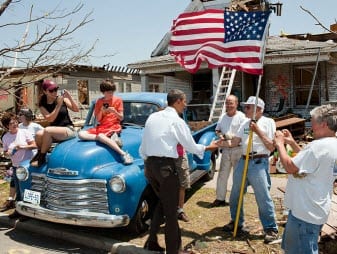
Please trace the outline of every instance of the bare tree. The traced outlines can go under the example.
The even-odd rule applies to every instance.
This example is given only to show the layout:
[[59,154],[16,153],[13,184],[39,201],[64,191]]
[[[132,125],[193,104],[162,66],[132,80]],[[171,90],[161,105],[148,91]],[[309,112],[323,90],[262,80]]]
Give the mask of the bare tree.
[[330,33],[332,33],[336,34],[337,33],[331,30],[322,23],[314,14],[307,9],[303,8],[305,7],[300,6],[300,8],[311,16],[317,23],[316,25],[320,26],[321,27],[325,30]]
[[[0,46],[0,59],[2,59],[0,63],[0,88],[9,92],[15,96],[15,91],[10,91],[13,85],[8,83],[8,78],[14,71],[23,70],[22,74],[16,81],[20,86],[24,86],[35,83],[34,76],[28,81],[22,82],[26,74],[24,70],[37,71],[36,79],[41,79],[44,73],[50,75],[50,72],[56,73],[77,63],[87,61],[90,54],[94,48],[94,44],[88,48],[82,48],[80,44],[73,41],[72,37],[76,31],[82,28],[91,21],[90,17],[92,12],[85,14],[78,23],[74,23],[71,19],[81,14],[84,4],[79,4],[70,10],[65,10],[57,7],[46,14],[35,15],[34,10],[34,6],[31,6],[30,11],[24,19],[8,23],[0,24],[0,29],[16,29],[23,26],[26,28],[24,34],[19,37],[17,41],[11,43],[5,42]],[[6,0],[0,6],[0,18],[9,7],[15,8],[15,5],[21,2],[21,0]],[[40,68],[43,66],[47,68]]]

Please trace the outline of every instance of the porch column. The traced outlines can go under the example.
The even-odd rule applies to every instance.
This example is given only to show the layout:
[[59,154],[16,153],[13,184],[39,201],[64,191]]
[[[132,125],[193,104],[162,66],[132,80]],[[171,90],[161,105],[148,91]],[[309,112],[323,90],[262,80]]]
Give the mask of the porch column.
[[215,95],[216,91],[219,81],[219,79],[220,77],[218,68],[214,68],[216,69],[212,69],[212,92],[211,97]]
[[140,71],[141,83],[141,91],[144,92],[148,91],[149,86],[148,81],[149,83],[149,77],[142,71]]

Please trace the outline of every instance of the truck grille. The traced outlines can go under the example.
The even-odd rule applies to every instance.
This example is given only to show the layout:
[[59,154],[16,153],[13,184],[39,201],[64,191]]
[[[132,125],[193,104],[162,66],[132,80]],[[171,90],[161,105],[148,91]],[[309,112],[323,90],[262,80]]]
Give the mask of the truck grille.
[[95,212],[109,214],[108,205],[106,184],[107,184],[106,180],[93,179],[73,180],[62,180],[50,178],[45,175],[32,173],[32,184],[31,189],[41,193],[41,205],[52,210],[58,210],[70,212]]

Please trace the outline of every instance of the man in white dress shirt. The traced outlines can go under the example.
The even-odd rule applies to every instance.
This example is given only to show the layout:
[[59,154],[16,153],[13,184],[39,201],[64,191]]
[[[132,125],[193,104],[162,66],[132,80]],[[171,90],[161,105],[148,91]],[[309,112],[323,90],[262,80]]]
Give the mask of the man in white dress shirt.
[[151,114],[146,122],[141,145],[139,151],[145,162],[145,175],[159,199],[159,201],[155,209],[151,223],[149,237],[144,247],[149,250],[156,251],[164,251],[165,249],[158,245],[157,235],[161,223],[165,218],[165,234],[166,254],[188,253],[181,250],[181,235],[177,215],[177,210],[179,195],[179,182],[175,160],[178,156],[177,147],[178,143],[182,145],[185,150],[197,155],[199,158],[203,158],[205,150],[214,150],[218,148],[214,141],[208,146],[196,144],[186,123],[179,116],[183,111],[186,106],[186,95],[180,90],[174,89],[169,92],[167,96],[168,107],[161,111]]

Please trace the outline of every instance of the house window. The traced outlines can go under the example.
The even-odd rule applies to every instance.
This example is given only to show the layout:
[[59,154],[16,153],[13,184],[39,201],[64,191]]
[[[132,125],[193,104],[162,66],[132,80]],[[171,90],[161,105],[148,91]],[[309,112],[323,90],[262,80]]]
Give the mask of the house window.
[[120,82],[117,82],[115,83],[118,89],[116,90],[119,92],[124,92],[124,84]]
[[125,92],[131,92],[131,83],[126,83],[126,87]]
[[77,80],[78,98],[79,103],[83,105],[88,105],[89,103],[89,97],[88,80]]
[[152,92],[159,92],[159,85],[157,84],[149,84],[149,91]]
[[[311,65],[307,66],[300,66],[294,67],[294,101],[296,106],[303,106],[307,105],[308,97],[310,92],[312,80],[314,75],[315,70],[315,66]],[[313,88],[309,105],[318,105],[320,104],[320,100],[319,96],[320,92],[319,81],[319,72],[317,71]]]

